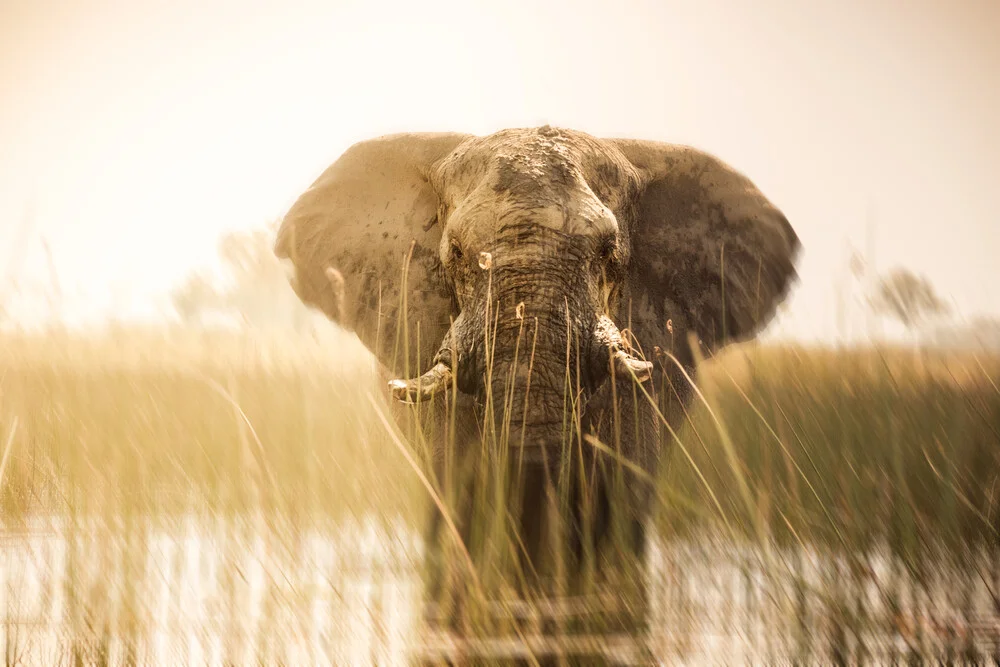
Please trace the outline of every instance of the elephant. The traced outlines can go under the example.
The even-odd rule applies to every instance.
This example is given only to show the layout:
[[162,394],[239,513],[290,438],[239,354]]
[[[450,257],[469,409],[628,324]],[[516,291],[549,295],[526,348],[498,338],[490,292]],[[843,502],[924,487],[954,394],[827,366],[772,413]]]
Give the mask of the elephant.
[[[467,453],[480,467],[502,465],[523,484],[506,498],[519,545],[515,550],[534,573],[531,586],[549,585],[541,563],[550,561],[555,489],[564,483],[572,508],[566,534],[570,575],[578,571],[586,553],[600,553],[614,528],[641,563],[655,494],[652,483],[691,402],[698,357],[755,337],[772,319],[796,280],[800,240],[783,213],[743,174],[709,153],[684,145],[629,138],[600,138],[581,131],[548,126],[504,129],[484,136],[453,132],[397,133],[364,140],[349,147],[290,207],[277,232],[274,253],[292,265],[291,285],[300,300],[358,336],[383,368],[391,395],[401,403],[423,405],[449,423],[447,445],[432,445],[433,472],[442,479],[449,454]],[[473,519],[458,508],[453,525],[468,541]],[[429,522],[428,537],[440,537],[443,510],[436,508]],[[594,567],[614,570],[615,557],[607,557]],[[506,441],[507,463],[492,455]],[[613,478],[618,479],[622,498],[612,495]]]

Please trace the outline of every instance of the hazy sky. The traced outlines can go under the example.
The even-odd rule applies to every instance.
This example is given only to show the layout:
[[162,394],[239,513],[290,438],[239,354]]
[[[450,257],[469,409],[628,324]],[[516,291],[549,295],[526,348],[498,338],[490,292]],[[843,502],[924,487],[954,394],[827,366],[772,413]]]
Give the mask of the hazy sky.
[[677,1],[434,2],[0,0],[0,277],[17,276],[22,285],[47,281],[46,238],[71,317],[93,316],[114,307],[140,315],[165,302],[162,295],[191,269],[212,262],[220,232],[261,225],[279,216],[320,171],[356,140],[401,130],[450,130],[484,133],[504,127],[552,123],[606,136],[630,136],[692,144],[715,153],[749,175],[788,216],[804,243],[800,281],[778,333],[807,337],[829,336],[835,324],[834,285],[845,267],[847,241],[864,248],[866,215],[875,219],[878,268],[902,263],[929,276],[964,315],[1000,311],[1000,185],[1000,57],[998,0]]

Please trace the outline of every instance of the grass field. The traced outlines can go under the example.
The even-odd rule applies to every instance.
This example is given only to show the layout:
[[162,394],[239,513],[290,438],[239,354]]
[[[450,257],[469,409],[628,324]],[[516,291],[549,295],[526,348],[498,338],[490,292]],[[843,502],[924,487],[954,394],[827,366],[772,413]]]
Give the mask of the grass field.
[[[680,498],[667,519],[680,525],[686,517],[692,523],[711,507],[709,488],[714,493],[731,525],[743,530],[765,528],[768,534],[781,540],[802,540],[829,548],[857,550],[885,540],[899,554],[918,556],[921,546],[962,548],[994,543],[996,537],[1000,465],[1000,359],[980,355],[903,349],[823,350],[784,347],[737,350],[706,366],[699,383],[721,426],[707,409],[696,410],[684,442],[691,459],[675,455],[672,470],[663,478],[665,492]],[[739,463],[733,466],[724,455],[723,435],[731,440]],[[749,488],[752,504],[735,492],[740,478]]]
[[[904,650],[920,652],[929,635],[921,635],[922,615],[944,608],[931,592],[937,585],[959,597],[948,604],[964,613],[966,628],[990,608],[1000,571],[995,567],[998,489],[1000,467],[1000,358],[907,349],[822,350],[755,346],[731,350],[703,367],[698,400],[657,485],[663,506],[656,518],[662,540],[672,544],[717,544],[716,553],[735,549],[756,563],[736,570],[787,577],[790,595],[758,605],[791,608],[790,619],[804,624],[805,598],[817,594],[825,610],[822,642],[802,639],[814,631],[800,626],[793,650],[872,651],[873,609],[896,620],[881,631],[924,636]],[[285,531],[270,540],[274,555],[282,544],[304,545],[316,529],[332,521],[372,521],[401,535],[397,521],[418,530],[429,498],[409,462],[381,425],[366,396],[383,391],[356,340],[332,333],[326,339],[291,341],[230,334],[123,332],[91,339],[71,335],[5,336],[0,341],[0,445],[4,445],[0,500],[7,544],[13,536],[37,532],[39,516],[64,536],[76,526],[146,525],[149,520],[180,535],[191,517],[216,527],[226,548],[247,548],[253,533],[240,528],[249,516]],[[110,633],[107,619],[131,627],[152,614],[142,593],[148,566],[125,568],[119,596],[78,605],[81,588],[94,590],[72,558],[58,570],[69,582],[58,582],[72,637]],[[834,559],[833,586],[807,583],[808,553]],[[110,538],[69,553],[113,551]],[[884,583],[871,590],[871,572],[891,563]],[[972,646],[970,635],[953,634],[961,650],[985,650]],[[115,613],[94,622],[93,609],[115,605]],[[126,539],[151,540],[147,527]],[[11,626],[6,630],[8,662],[12,654]],[[18,568],[7,550],[6,572]]]
[[13,440],[2,492],[2,509],[8,519],[27,513],[73,510],[82,514],[116,512],[124,508],[141,513],[181,511],[229,512],[261,507],[291,516],[378,508],[393,516],[412,508],[413,494],[403,459],[375,419],[364,392],[377,391],[372,365],[357,353],[358,345],[352,338],[333,336],[324,343],[241,337],[230,334],[146,333],[109,338],[9,337],[2,346],[0,429]]

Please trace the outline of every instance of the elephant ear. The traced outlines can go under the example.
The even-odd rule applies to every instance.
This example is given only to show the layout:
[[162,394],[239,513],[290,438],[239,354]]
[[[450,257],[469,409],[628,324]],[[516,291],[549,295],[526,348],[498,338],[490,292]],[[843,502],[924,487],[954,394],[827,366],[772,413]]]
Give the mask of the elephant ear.
[[295,269],[290,281],[298,297],[344,328],[355,333],[385,366],[399,374],[416,368],[430,360],[448,329],[452,312],[452,294],[442,275],[437,251],[442,231],[436,223],[440,204],[429,179],[437,164],[470,136],[456,133],[403,133],[358,142],[349,148],[298,198],[285,215],[277,233],[274,250],[277,257],[289,260]]
[[635,140],[612,140],[641,174],[641,186],[635,201],[631,271],[632,310],[630,324],[641,344],[682,351],[687,348],[685,339],[676,337],[693,331],[711,354],[727,345],[751,339],[769,323],[797,277],[795,265],[801,241],[785,217],[747,177],[715,157],[687,146]]

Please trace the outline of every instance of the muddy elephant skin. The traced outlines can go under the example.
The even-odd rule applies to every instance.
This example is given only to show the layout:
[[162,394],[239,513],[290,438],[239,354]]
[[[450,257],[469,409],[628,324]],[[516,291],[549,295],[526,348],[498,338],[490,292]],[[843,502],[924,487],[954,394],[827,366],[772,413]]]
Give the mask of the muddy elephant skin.
[[[548,553],[545,509],[560,478],[574,479],[570,497],[588,508],[595,525],[588,538],[596,549],[609,531],[609,512],[621,509],[634,552],[641,557],[653,490],[638,471],[654,476],[690,401],[695,368],[692,340],[704,355],[752,337],[768,324],[795,281],[799,239],[785,217],[746,176],[713,156],[687,146],[642,140],[598,138],[582,132],[546,126],[503,130],[483,137],[456,133],[403,133],[358,142],[341,155],[292,205],[279,230],[274,251],[294,266],[292,285],[301,299],[359,337],[393,378],[387,390],[404,402],[449,403],[455,422],[449,444],[457,458],[472,451],[480,464],[493,465],[482,442],[501,433],[516,464],[523,491],[511,495],[524,558],[539,561]],[[612,499],[598,470],[602,457],[597,441],[629,461],[624,500]],[[584,533],[578,526],[568,533],[578,558],[583,551]],[[456,520],[467,538],[470,518]],[[580,482],[582,467],[595,480]],[[431,532],[440,530],[439,516],[431,521]]]

